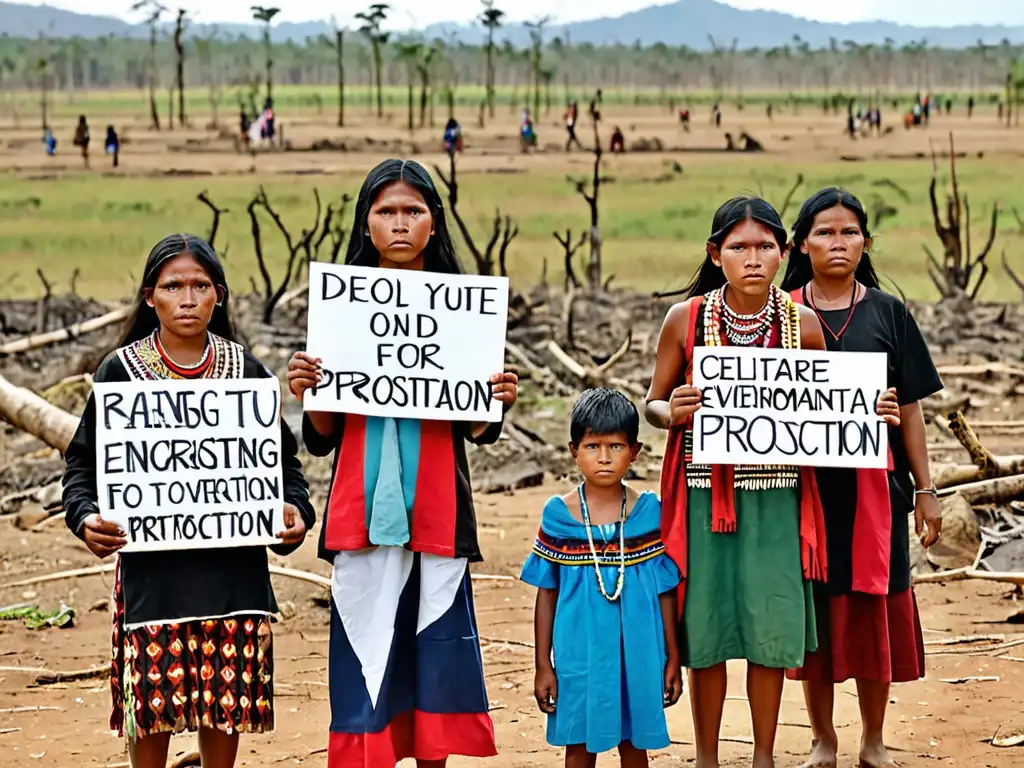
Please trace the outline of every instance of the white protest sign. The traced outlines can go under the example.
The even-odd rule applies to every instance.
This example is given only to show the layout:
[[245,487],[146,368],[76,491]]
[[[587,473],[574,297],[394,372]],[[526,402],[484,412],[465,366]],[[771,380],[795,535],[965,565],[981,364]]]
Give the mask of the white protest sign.
[[128,537],[124,552],[279,544],[275,534],[284,530],[279,383],[276,378],[261,379],[212,379],[95,383],[94,390],[96,409],[96,455],[98,503],[102,517],[123,527]]
[[834,352],[733,347],[695,347],[693,366],[693,386],[703,390],[702,406],[694,415],[693,462],[703,464],[785,465],[884,469],[887,465],[888,433],[885,423],[876,413],[876,402],[887,383],[887,357],[885,353]]
[[502,403],[492,397],[489,376],[503,371],[509,283],[507,278],[340,265],[310,262],[307,353],[322,360],[323,379],[320,385],[305,392],[305,410],[453,421],[501,421]]

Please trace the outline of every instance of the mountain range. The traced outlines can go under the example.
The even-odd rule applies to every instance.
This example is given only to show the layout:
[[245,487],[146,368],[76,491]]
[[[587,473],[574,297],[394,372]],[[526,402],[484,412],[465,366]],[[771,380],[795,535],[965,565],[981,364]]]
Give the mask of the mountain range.
[[[650,6],[615,18],[603,18],[550,26],[548,36],[560,35],[574,43],[648,45],[660,42],[672,46],[684,45],[697,49],[709,49],[711,37],[720,45],[768,48],[792,43],[796,35],[815,48],[826,47],[832,39],[863,44],[882,44],[888,39],[898,46],[925,40],[934,47],[963,48],[976,45],[979,40],[995,45],[1004,39],[1024,44],[1024,26],[986,26],[922,27],[875,21],[845,24],[818,22],[775,11],[741,10],[715,0],[677,0],[671,3]],[[44,5],[28,5],[0,1],[0,34],[16,37],[104,37],[147,37],[147,27],[112,17],[81,14]],[[332,31],[326,22],[285,22],[272,26],[272,40],[299,42]],[[483,29],[477,25],[452,23],[430,25],[419,33],[429,39],[448,36],[470,44],[483,40]],[[222,35],[234,37],[242,35],[254,40],[261,38],[261,26],[254,24],[213,24]],[[524,46],[530,38],[523,24],[512,24],[497,31],[497,40]],[[196,24],[189,28],[191,34],[208,34],[212,25]]]

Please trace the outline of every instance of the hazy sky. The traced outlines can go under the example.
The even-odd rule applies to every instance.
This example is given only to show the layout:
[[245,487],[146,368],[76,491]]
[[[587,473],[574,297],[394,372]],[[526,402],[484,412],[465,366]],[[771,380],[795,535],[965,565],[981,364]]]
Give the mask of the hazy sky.
[[[818,20],[844,22],[880,19],[912,24],[946,26],[972,23],[995,24],[1024,24],[1024,4],[1018,0],[876,0],[841,0],[837,3],[818,0],[728,0],[735,7],[773,9]],[[510,20],[522,20],[552,13],[557,23],[606,16],[614,16],[653,4],[651,0],[507,0],[497,4],[507,10]],[[407,27],[441,21],[467,21],[477,14],[481,6],[479,0],[444,0],[440,2],[424,2],[420,0],[391,0],[394,27]],[[195,17],[205,22],[242,22],[251,20],[250,7],[255,0],[219,0],[215,3],[197,0],[162,0],[166,6],[202,9]],[[343,15],[371,1],[304,0],[293,4],[276,18],[283,21],[327,20],[335,13],[345,22]],[[128,19],[133,18],[129,10],[133,0],[45,0],[47,4],[78,12],[102,14]],[[264,5],[274,5],[273,0],[264,0]],[[33,4],[40,4],[35,0],[21,0]]]

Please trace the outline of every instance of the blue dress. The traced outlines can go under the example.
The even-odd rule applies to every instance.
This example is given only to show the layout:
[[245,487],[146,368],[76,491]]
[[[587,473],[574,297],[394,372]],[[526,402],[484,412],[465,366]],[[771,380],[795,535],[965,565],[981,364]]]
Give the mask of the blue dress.
[[[588,753],[609,751],[625,741],[642,750],[665,748],[670,744],[663,705],[664,675],[667,660],[659,595],[674,589],[681,578],[677,568],[665,554],[659,530],[660,503],[655,493],[643,492],[624,523],[626,558],[624,587],[618,602],[609,602],[599,590],[585,525],[573,517],[561,497],[552,497],[545,505],[540,529],[533,550],[524,564],[520,579],[536,587],[558,590],[553,632],[553,662],[558,684],[556,711],[547,718],[547,742],[554,746],[585,744]],[[606,592],[614,594],[618,572],[618,524],[594,527],[594,538]]]

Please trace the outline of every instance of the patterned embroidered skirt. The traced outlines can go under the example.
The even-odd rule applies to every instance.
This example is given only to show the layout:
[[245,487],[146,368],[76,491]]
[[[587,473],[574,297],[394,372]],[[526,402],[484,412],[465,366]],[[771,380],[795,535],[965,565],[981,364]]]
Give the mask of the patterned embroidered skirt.
[[260,614],[147,626],[125,630],[123,593],[119,573],[116,568],[113,617],[111,682],[112,704],[110,728],[134,740],[153,733],[195,731],[201,727],[214,728],[225,733],[259,733],[273,731],[273,660],[270,618]]

